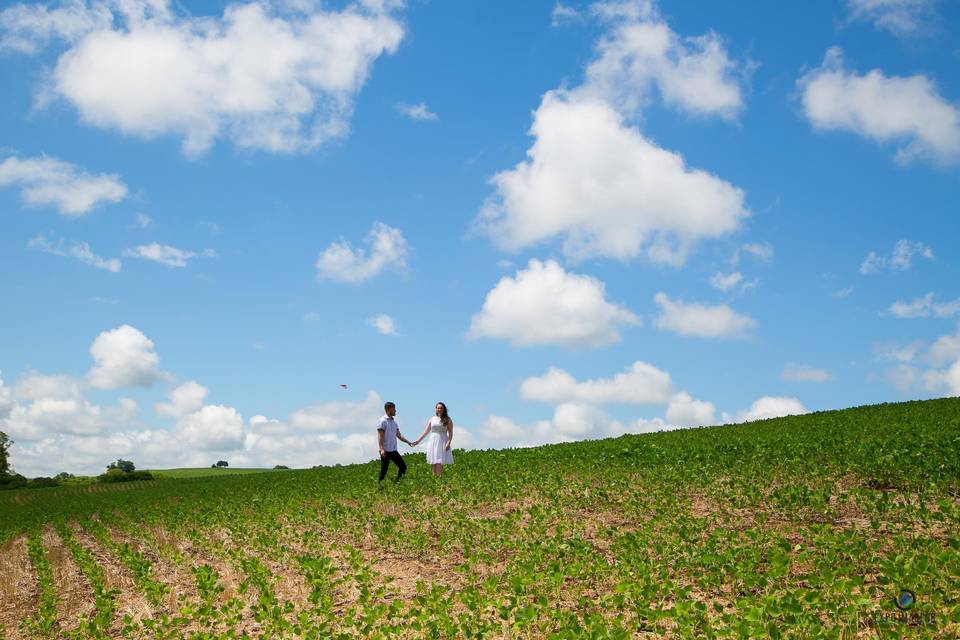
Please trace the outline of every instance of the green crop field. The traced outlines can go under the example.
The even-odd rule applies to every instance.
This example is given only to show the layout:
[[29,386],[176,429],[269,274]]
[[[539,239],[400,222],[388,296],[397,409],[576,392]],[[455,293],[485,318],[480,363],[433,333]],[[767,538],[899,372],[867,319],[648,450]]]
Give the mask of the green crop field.
[[153,475],[159,478],[191,478],[211,476],[243,475],[276,471],[274,469],[260,468],[224,468],[201,467],[197,468],[182,468],[150,470]]
[[376,486],[376,463],[332,468],[10,492],[0,497],[0,621],[6,638],[488,638],[956,638],[960,632],[960,398],[856,408],[745,424],[506,451],[456,452],[456,464],[438,480],[430,475],[422,455],[407,456],[410,471],[402,483]]

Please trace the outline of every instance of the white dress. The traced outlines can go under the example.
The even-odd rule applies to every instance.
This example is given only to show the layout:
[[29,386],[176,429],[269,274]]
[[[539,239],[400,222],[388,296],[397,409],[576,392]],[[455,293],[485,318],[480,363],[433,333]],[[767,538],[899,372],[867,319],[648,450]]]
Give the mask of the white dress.
[[427,438],[426,443],[426,460],[428,464],[453,464],[453,460],[452,451],[446,449],[447,439],[447,430],[442,424],[439,417],[435,416],[430,419],[430,433]]

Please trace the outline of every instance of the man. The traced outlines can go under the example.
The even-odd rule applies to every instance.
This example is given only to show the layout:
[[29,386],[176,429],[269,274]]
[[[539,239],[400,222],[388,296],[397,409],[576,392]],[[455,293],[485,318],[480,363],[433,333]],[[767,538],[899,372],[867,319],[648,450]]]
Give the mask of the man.
[[387,474],[390,460],[394,462],[398,468],[396,480],[400,481],[406,470],[406,465],[402,457],[397,450],[397,440],[412,444],[399,432],[399,426],[395,420],[396,408],[394,402],[386,402],[384,406],[385,414],[377,423],[378,445],[381,461],[381,465],[378,482],[382,482]]

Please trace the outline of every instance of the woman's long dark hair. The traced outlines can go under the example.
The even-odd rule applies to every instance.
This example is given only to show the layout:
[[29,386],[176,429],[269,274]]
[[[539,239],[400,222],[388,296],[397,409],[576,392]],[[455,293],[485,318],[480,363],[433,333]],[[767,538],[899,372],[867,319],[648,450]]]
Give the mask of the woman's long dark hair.
[[442,408],[442,412],[440,416],[442,426],[449,426],[451,423],[451,419],[448,413],[445,403],[441,402],[435,403]]

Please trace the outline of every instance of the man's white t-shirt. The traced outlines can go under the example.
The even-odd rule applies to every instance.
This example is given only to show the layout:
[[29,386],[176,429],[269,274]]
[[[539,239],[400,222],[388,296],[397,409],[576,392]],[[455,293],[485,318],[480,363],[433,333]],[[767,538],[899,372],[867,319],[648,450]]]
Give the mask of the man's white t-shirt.
[[384,431],[382,446],[384,450],[388,452],[393,451],[397,451],[397,434],[399,430],[399,426],[394,418],[385,415],[377,422],[377,431]]

